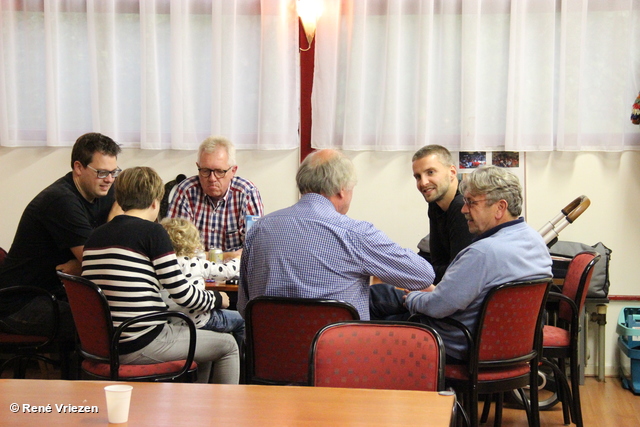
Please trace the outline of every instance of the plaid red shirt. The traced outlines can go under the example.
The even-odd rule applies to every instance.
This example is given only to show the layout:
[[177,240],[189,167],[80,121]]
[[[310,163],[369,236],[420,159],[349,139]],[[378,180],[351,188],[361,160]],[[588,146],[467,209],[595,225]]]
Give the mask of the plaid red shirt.
[[205,249],[220,248],[224,251],[233,251],[242,248],[245,234],[245,215],[256,215],[263,216],[263,204],[258,190],[252,182],[237,176],[233,177],[228,190],[224,197],[216,203],[204,193],[199,182],[198,176],[193,176],[181,182],[178,186],[169,205],[167,217],[179,217],[189,219],[199,229]]

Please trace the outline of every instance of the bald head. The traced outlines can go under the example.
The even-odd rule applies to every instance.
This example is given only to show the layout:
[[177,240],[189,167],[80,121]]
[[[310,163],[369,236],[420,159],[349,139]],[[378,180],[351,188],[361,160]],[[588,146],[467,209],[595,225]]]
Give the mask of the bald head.
[[339,151],[331,149],[322,149],[314,152],[307,156],[301,164],[296,175],[296,179],[299,191],[303,194],[310,193],[317,193],[328,197],[336,194],[343,190],[352,190],[357,181],[354,167],[352,162]]

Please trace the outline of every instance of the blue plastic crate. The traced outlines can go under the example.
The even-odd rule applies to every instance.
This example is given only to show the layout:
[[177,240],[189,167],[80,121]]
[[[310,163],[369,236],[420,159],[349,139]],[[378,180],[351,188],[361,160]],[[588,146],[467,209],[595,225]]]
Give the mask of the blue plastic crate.
[[624,307],[620,312],[616,329],[616,331],[620,337],[624,340],[630,349],[636,348],[640,348],[640,307]]
[[623,387],[630,390],[635,394],[640,394],[640,307],[625,307],[620,312],[616,331],[619,335],[618,342],[618,347],[622,354],[620,358],[620,375]]

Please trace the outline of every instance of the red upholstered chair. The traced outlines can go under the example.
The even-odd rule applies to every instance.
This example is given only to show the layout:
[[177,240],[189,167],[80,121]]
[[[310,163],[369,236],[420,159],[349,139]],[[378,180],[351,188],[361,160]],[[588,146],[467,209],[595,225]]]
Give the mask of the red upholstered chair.
[[[530,384],[537,384],[538,370],[542,347],[542,320],[545,303],[553,280],[549,279],[507,283],[491,289],[484,300],[478,317],[476,330],[472,332],[461,323],[450,318],[434,319],[422,315],[413,317],[424,323],[443,322],[461,328],[468,342],[468,363],[463,365],[447,365],[445,369],[445,385],[453,388],[461,397],[472,426],[478,425],[478,395],[484,394],[497,397],[495,425],[501,425],[503,393],[517,388],[525,400],[523,389]],[[539,426],[538,396],[536,387],[532,387],[530,393],[530,406],[528,399],[525,404],[529,426]]]
[[264,296],[249,300],[245,311],[246,331],[245,382],[249,384],[288,385],[309,385],[308,370],[311,344],[316,333],[326,325],[347,320],[359,320],[359,314],[351,304],[335,300],[273,297]]
[[442,391],[444,386],[444,347],[440,335],[430,326],[409,322],[349,321],[329,325],[320,330],[315,337],[312,345],[310,367],[310,377],[312,386],[407,390]]
[[[310,359],[309,374],[311,385],[344,388],[362,388],[431,391],[441,391],[448,394],[454,391],[444,391],[444,376],[445,356],[444,345],[440,336],[432,327],[410,322],[364,321],[349,321],[327,325],[317,333],[313,341]],[[469,419],[457,400],[453,408],[452,425],[459,420],[469,426]]]
[[[579,319],[582,312],[593,272],[593,267],[601,256],[596,251],[584,251],[576,255],[569,264],[562,288],[562,293],[550,292],[548,302],[559,301],[556,326],[545,325],[543,329],[543,356],[545,360],[551,363],[557,380],[556,383],[564,387],[558,387],[558,394],[563,403],[564,422],[569,425],[569,407],[574,423],[579,427],[583,426],[579,389],[579,377],[578,354]],[[571,393],[568,392],[565,364],[566,359],[569,359],[571,386]]]
[[[42,361],[62,368],[62,379],[68,378],[68,352],[62,351],[58,344],[53,342],[57,334],[59,319],[58,301],[54,295],[41,288],[30,286],[12,286],[0,290],[0,299],[7,298],[11,296],[21,296],[44,297],[51,305],[51,317],[49,321],[50,331],[43,331],[42,335],[22,335],[0,332],[0,353],[10,356],[0,366],[0,375],[8,365],[14,364],[14,378],[25,378],[28,360],[33,359]],[[51,353],[60,353],[60,361],[51,359],[45,355]]]
[[[80,341],[80,354],[83,358],[82,370],[91,376],[101,379],[127,381],[178,381],[187,382],[196,380],[197,365],[193,361],[196,342],[196,331],[193,322],[183,313],[166,311],[137,316],[124,322],[114,330],[107,298],[99,287],[85,278],[58,272],[66,291]],[[125,329],[137,323],[170,318],[170,316],[185,321],[190,331],[190,343],[186,360],[182,360],[142,365],[124,365],[120,363],[118,347],[120,336]]]
[[7,255],[7,251],[0,247],[0,265],[2,265],[3,264],[5,259]]

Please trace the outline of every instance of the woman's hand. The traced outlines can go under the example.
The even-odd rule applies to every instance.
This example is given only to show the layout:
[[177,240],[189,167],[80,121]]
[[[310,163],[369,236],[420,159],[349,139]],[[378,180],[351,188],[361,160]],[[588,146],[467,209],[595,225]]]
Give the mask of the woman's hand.
[[230,302],[228,294],[225,292],[220,292],[221,297],[222,299],[222,303],[221,308],[223,308],[224,309],[229,307]]

